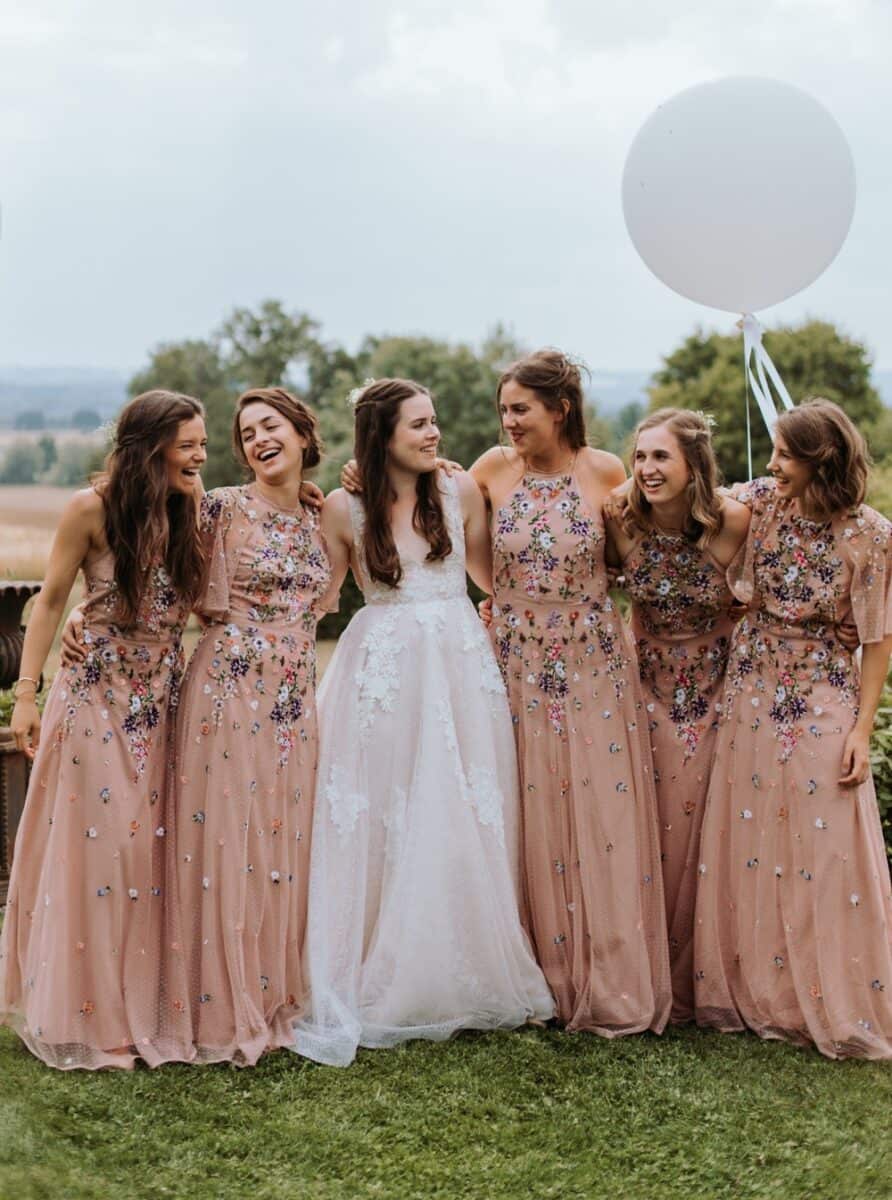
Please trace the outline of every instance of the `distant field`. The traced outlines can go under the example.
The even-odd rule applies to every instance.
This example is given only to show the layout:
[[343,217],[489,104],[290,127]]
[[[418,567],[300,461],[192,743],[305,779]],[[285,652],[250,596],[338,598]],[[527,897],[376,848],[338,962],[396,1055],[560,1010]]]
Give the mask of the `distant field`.
[[37,443],[42,437],[49,437],[55,442],[57,446],[70,443],[83,445],[98,444],[102,439],[102,435],[95,432],[86,433],[73,429],[16,430],[3,427],[0,431],[0,453],[13,443],[25,441]]
[[75,489],[43,486],[0,485],[0,578],[38,579],[42,578],[56,526],[62,510]]

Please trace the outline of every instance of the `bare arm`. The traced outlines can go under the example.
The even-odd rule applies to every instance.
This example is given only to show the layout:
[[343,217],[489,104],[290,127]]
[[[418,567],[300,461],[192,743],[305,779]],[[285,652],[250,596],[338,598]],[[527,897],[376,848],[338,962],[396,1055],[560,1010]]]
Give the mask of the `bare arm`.
[[728,567],[745,541],[748,533],[751,515],[751,510],[746,506],[723,494],[721,504],[722,528],[709,547],[713,556],[721,566]]
[[486,505],[481,491],[472,474],[456,475],[464,520],[466,561],[466,570],[476,585],[488,593],[492,592],[492,552]]
[[888,635],[883,641],[864,645],[862,649],[861,680],[858,718],[845,743],[842,762],[842,774],[839,780],[841,786],[849,787],[856,786],[866,780],[869,770],[869,741],[892,654],[892,635]]
[[337,489],[328,496],[323,504],[321,518],[321,530],[326,546],[332,572],[329,587],[319,603],[320,611],[337,611],[340,591],[349,568],[352,545],[352,529],[347,494],[341,489]]
[[23,682],[18,688],[11,724],[18,748],[32,754],[38,745],[40,721],[35,701],[36,685],[32,681],[40,677],[77,573],[92,544],[102,538],[102,500],[93,490],[76,493],[64,510],[52,546],[42,588],[35,600],[25,635],[20,673]]

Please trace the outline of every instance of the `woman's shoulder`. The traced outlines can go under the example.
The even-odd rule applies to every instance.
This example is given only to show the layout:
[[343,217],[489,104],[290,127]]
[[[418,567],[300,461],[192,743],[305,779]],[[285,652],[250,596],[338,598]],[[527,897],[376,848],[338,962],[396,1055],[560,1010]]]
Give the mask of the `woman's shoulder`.
[[105,511],[105,504],[101,492],[101,484],[77,490],[72,496],[66,506],[65,512],[81,519],[94,519],[99,518],[104,519]]
[[517,451],[508,446],[496,445],[486,450],[475,461],[470,469],[477,477],[492,478],[504,472],[516,473],[523,470],[523,461]]
[[622,484],[626,478],[626,471],[624,465],[618,456],[610,452],[584,445],[578,452],[576,462],[577,469],[594,477],[604,486],[612,490]]
[[729,495],[722,495],[721,502],[722,529],[728,533],[743,535],[747,530],[750,522],[751,510],[747,505]]

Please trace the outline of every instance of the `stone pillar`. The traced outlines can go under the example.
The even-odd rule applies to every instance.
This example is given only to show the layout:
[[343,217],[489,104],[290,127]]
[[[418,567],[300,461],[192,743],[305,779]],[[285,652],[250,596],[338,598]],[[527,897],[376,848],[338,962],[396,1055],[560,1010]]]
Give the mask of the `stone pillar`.
[[[0,905],[5,904],[15,837],[24,806],[30,763],[26,756],[17,750],[11,731],[6,727],[0,726]],[[21,623],[22,610],[29,599],[40,590],[41,584],[35,581],[13,581],[0,581],[0,688],[9,688],[18,676],[25,630]]]

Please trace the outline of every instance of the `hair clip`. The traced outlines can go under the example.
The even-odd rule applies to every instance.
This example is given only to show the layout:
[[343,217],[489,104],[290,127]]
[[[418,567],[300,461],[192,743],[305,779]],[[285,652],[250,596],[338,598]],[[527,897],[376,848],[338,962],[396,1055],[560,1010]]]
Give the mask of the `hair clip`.
[[367,387],[377,382],[374,378],[369,377],[364,380],[362,384],[352,389],[347,396],[347,403],[354,408],[362,396]]

